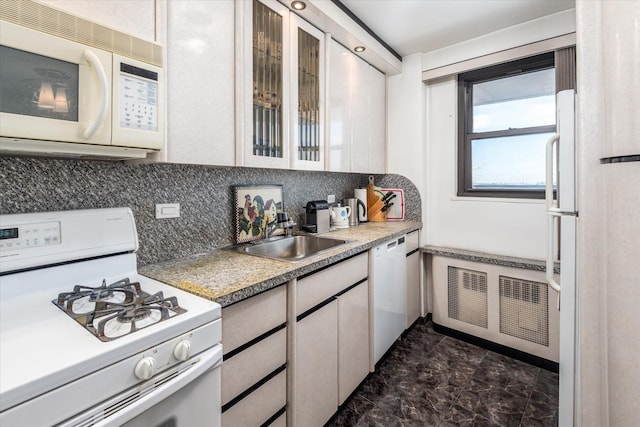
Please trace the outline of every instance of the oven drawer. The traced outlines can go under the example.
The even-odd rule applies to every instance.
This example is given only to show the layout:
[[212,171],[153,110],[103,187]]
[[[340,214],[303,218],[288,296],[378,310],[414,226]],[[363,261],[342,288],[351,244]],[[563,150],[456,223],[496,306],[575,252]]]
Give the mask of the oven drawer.
[[[226,409],[222,414],[222,427],[250,426],[257,426],[262,425],[268,422],[286,406],[286,368],[278,373],[272,378],[232,406]],[[274,422],[277,424],[282,421],[282,415],[279,415]]]
[[222,309],[222,342],[225,355],[265,333],[286,323],[286,315],[287,303],[286,286],[283,285]]
[[232,357],[225,359],[222,368],[222,404],[224,405],[286,363],[286,348],[287,328],[285,327],[275,333],[257,342],[236,354],[231,353]]

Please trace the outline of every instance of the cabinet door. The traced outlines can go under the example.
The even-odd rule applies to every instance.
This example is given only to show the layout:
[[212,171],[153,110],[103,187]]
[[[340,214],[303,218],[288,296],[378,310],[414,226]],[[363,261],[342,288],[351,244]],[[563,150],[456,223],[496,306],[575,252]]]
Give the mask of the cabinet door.
[[338,297],[338,385],[339,405],[342,405],[349,396],[366,377],[369,372],[369,334],[368,283],[366,281]]
[[231,107],[234,103],[234,88],[230,83],[234,78],[234,0],[200,1],[179,1],[167,2],[166,48],[168,107],[167,147],[165,151],[157,155],[155,159],[176,163],[233,166],[235,162],[234,115]]
[[371,109],[369,96],[370,92],[369,71],[370,67],[368,63],[358,57],[354,54],[350,54],[352,58],[351,64],[352,64],[350,80],[351,84],[351,125],[352,129],[351,138],[351,172],[364,173],[370,173],[370,158],[371,156],[369,144],[370,126],[373,124],[371,120],[370,113]]
[[387,121],[386,112],[386,76],[382,73],[373,67],[369,65],[369,102],[368,104],[369,112],[368,116],[369,120],[369,145],[368,149],[369,157],[369,167],[366,173],[386,173],[386,125]]
[[327,78],[328,106],[327,170],[343,172],[372,173],[384,173],[386,169],[386,76],[334,40],[329,41],[329,70]]
[[335,300],[297,322],[295,349],[296,358],[295,365],[295,393],[296,397],[295,414],[295,425],[307,427],[320,426],[324,425],[337,410],[338,406],[338,338],[337,334],[338,326],[338,302]]
[[323,33],[296,15],[292,13],[290,17],[291,23],[291,51],[292,55],[291,66],[291,141],[291,165],[293,169],[324,170],[324,97],[325,37]]
[[421,254],[418,250],[407,257],[407,319],[406,328],[410,326],[420,317],[421,311],[420,282],[420,260]]
[[328,129],[327,148],[328,152],[327,169],[331,171],[342,172],[350,172],[351,166],[351,97],[350,93],[351,67],[353,56],[348,50],[334,40],[329,41],[329,72],[327,77],[328,81]]
[[236,151],[239,165],[246,166],[281,168],[289,168],[289,84],[290,80],[289,19],[289,10],[279,2],[271,0],[236,1],[239,22],[237,51],[236,75],[238,83],[238,146]]

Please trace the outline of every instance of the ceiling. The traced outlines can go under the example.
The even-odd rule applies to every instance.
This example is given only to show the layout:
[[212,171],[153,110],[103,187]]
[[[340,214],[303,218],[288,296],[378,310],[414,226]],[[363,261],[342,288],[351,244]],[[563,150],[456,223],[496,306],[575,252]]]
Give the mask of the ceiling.
[[435,50],[505,28],[551,14],[575,7],[575,0],[340,0],[350,10],[390,47],[402,56]]

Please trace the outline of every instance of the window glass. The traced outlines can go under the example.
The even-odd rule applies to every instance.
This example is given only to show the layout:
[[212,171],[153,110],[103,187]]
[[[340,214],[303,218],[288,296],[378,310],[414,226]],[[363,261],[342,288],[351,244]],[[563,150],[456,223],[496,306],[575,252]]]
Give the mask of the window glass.
[[545,150],[546,142],[554,133],[542,133],[536,134],[471,140],[472,164],[472,188],[477,190],[486,189],[515,190],[543,190],[545,186]]
[[522,128],[555,124],[555,97],[554,68],[480,83],[472,84],[473,110],[473,132],[482,132]]
[[458,76],[459,111],[458,196],[544,198],[546,141],[556,132],[555,78],[554,52],[544,54],[470,71]]

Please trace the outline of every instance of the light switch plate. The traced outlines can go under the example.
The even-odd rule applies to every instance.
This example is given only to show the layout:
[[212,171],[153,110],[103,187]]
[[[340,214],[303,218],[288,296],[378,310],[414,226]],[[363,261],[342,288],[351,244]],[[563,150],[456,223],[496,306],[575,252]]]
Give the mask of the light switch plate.
[[335,195],[328,195],[327,198],[327,202],[330,203],[335,203]]
[[168,203],[166,204],[156,204],[156,219],[169,218],[175,218],[180,217],[180,203]]

